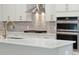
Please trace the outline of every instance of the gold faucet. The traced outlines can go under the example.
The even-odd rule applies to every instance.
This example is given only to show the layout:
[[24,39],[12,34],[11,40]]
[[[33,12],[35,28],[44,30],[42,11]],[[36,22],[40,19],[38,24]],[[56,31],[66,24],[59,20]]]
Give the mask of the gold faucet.
[[4,32],[3,36],[5,40],[7,37],[7,32],[10,28],[11,25],[14,29],[15,27],[15,23],[12,21],[3,21],[4,28]]

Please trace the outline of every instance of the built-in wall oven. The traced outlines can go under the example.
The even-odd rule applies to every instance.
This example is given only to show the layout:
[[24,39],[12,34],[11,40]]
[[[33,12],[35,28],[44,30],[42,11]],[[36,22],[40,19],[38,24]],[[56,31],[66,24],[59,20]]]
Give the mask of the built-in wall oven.
[[75,41],[77,42],[73,44],[73,48],[76,49],[77,49],[77,45],[78,33],[78,17],[57,17],[57,39],[60,40],[70,40]]

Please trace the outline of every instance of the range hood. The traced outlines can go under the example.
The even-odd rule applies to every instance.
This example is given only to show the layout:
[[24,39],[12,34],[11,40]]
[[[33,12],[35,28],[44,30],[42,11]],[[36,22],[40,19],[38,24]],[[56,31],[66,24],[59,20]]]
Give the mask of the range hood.
[[43,4],[35,4],[32,8],[25,12],[27,12],[35,14],[37,11],[40,15],[43,11],[45,14],[45,5]]

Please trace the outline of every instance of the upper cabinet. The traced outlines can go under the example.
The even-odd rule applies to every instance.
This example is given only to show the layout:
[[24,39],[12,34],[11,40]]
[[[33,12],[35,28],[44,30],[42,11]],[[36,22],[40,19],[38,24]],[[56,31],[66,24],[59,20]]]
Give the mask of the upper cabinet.
[[31,21],[32,20],[32,16],[31,13],[28,13],[26,12],[29,6],[26,4],[4,4],[0,5],[0,21],[4,21],[8,20],[13,21]]
[[79,4],[56,4],[56,15],[57,17],[68,16],[66,17],[71,16],[79,16]]
[[74,11],[79,11],[79,4],[56,4],[56,11],[67,11],[65,12],[70,11],[76,12]]
[[79,4],[69,4],[68,7],[69,11],[79,11]]
[[26,14],[26,20],[28,21],[32,21],[34,16],[32,13],[32,11],[35,7],[35,4],[27,4],[26,9],[27,7]]
[[2,20],[4,21],[8,20],[12,20],[12,21],[16,20],[15,14],[16,16],[15,11],[15,4],[3,4],[2,7]]
[[[34,11],[34,9],[36,5],[34,4],[0,4],[0,21],[12,20],[13,21],[32,21],[32,20],[34,17],[32,11]],[[48,21],[56,21],[56,16],[77,16],[78,15],[79,17],[79,4],[45,4],[45,20]]]
[[0,21],[2,21],[2,5],[0,3]]
[[46,4],[45,7],[45,17],[46,21],[56,21],[56,14],[55,5],[53,4]]
[[15,7],[16,11],[16,21],[26,21],[26,4],[16,4],[16,9]]
[[66,4],[56,4],[56,11],[66,11]]

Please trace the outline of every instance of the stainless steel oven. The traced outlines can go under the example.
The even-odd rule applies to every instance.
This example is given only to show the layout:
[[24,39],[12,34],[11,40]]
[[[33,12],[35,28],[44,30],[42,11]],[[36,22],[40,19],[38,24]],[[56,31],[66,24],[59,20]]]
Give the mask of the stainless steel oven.
[[76,49],[77,49],[77,45],[78,33],[79,32],[78,29],[78,17],[57,17],[57,39],[62,40],[70,40],[75,41],[77,42],[73,44],[73,48]]

